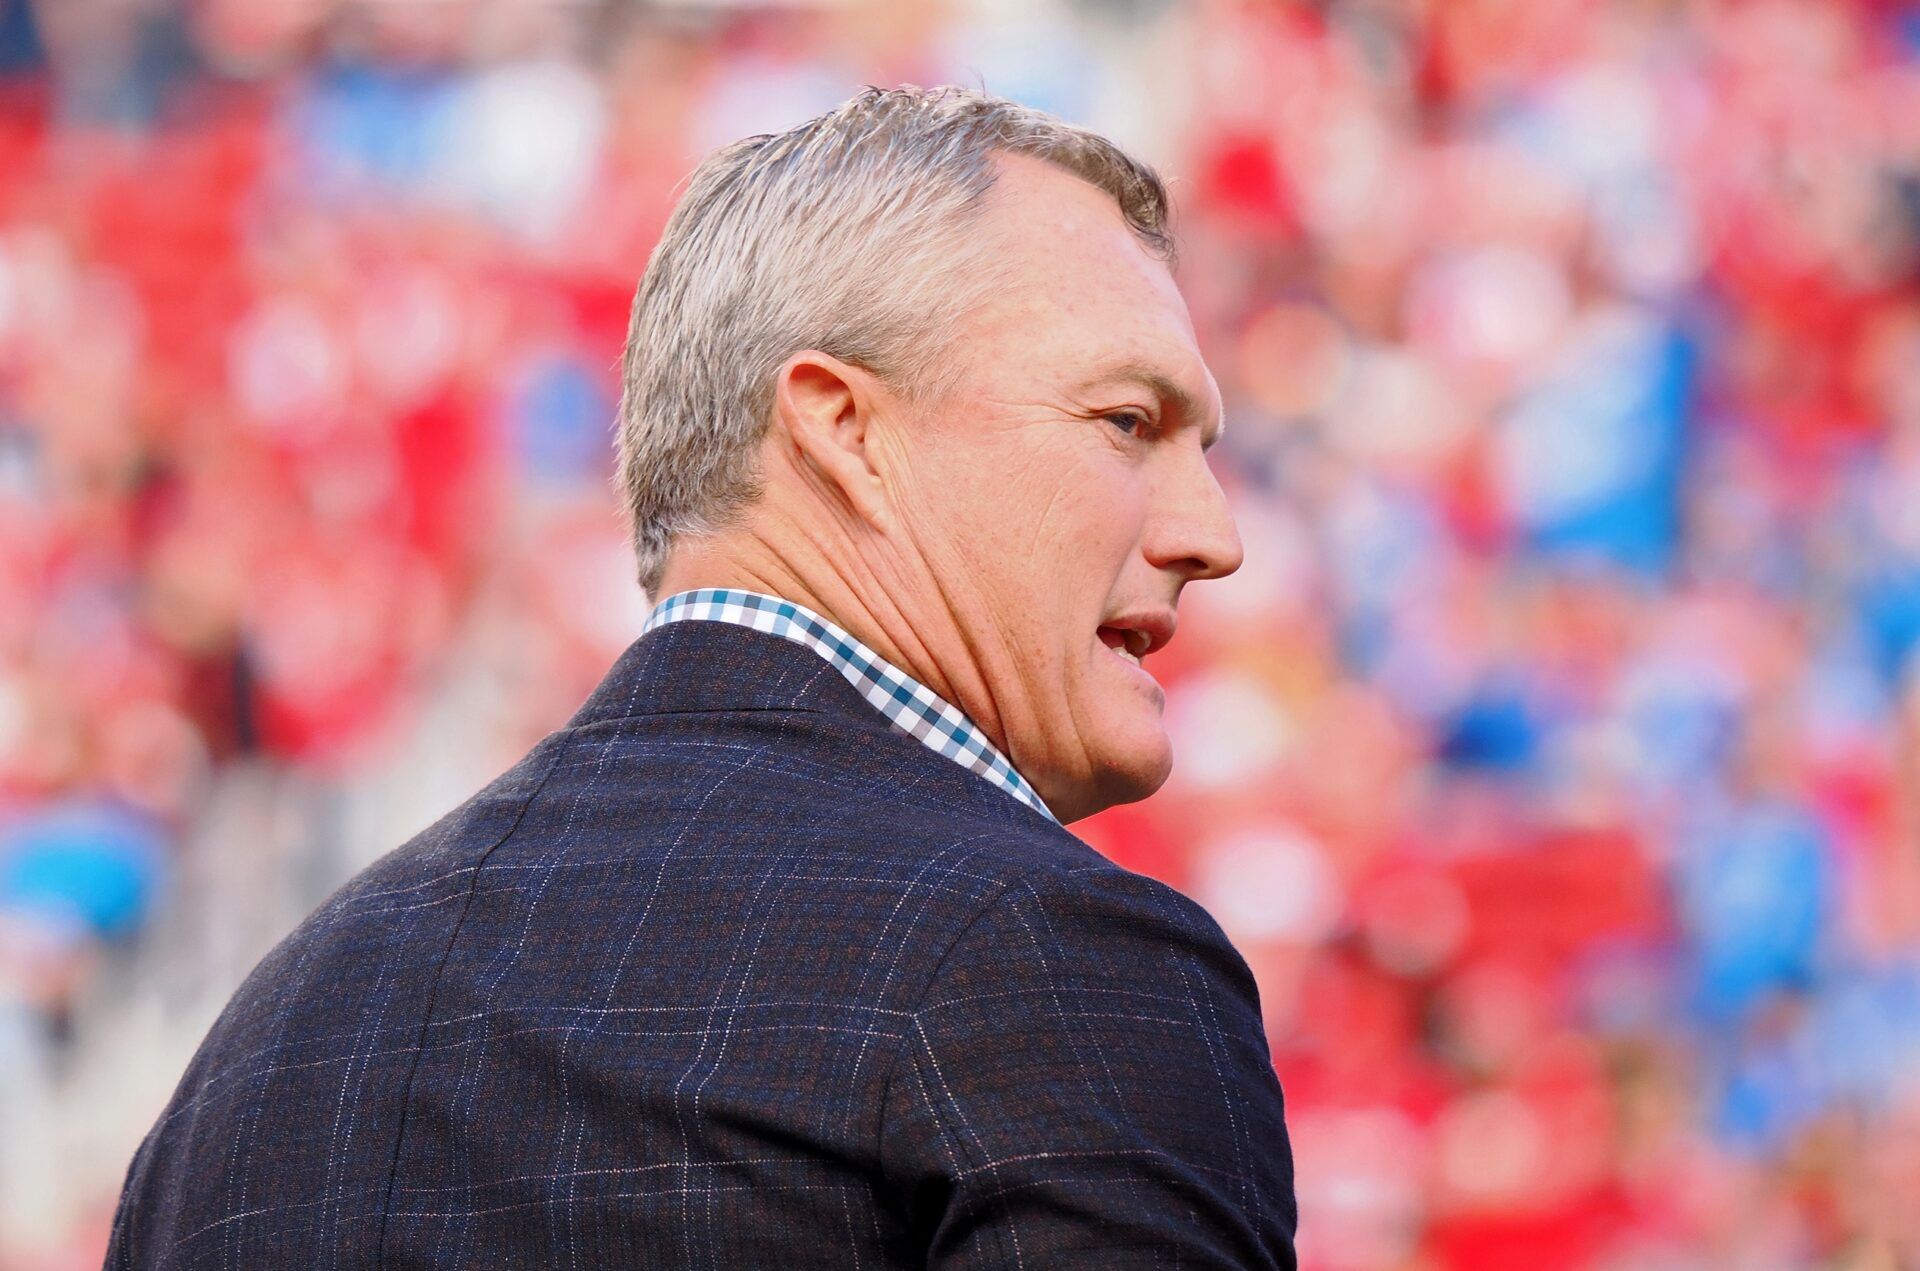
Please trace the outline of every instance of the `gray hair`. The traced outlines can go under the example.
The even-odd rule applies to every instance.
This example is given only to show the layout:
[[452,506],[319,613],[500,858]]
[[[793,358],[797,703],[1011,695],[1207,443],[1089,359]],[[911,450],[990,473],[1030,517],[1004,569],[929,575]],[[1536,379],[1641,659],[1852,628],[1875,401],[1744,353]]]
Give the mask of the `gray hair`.
[[941,368],[944,335],[993,288],[995,275],[969,246],[967,230],[997,178],[994,153],[1022,154],[1050,162],[1110,194],[1136,236],[1161,259],[1173,258],[1166,190],[1155,172],[1100,136],[1014,102],[960,87],[868,89],[841,106],[785,133],[749,137],[712,153],[692,174],[636,289],[624,359],[616,458],[642,588],[655,593],[676,537],[712,532],[759,496],[758,448],[771,412],[776,374],[792,353],[812,348],[868,369],[914,401],[927,401],[950,389],[952,366]]

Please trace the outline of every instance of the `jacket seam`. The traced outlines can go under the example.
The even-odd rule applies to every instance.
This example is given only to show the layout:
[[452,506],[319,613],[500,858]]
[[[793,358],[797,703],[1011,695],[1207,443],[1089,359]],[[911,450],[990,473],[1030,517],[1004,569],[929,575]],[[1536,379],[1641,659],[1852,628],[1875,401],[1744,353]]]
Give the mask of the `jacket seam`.
[[400,1111],[388,1176],[381,1200],[379,1228],[374,1248],[376,1265],[386,1266],[385,1245],[394,1190],[403,1149],[413,1085],[437,1003],[438,990],[447,965],[476,895],[480,875],[491,856],[515,836],[565,754],[572,748],[570,737],[567,744],[556,746],[554,754],[539,782],[520,807],[511,826],[480,857],[473,869],[466,897],[435,969],[405,1080],[401,1086]]
[[[886,1139],[887,1110],[892,1081],[904,1054],[914,1046],[920,1015],[928,997],[954,953],[981,921],[1001,903],[1017,884],[1026,882],[1027,871],[1020,871],[1018,875],[1002,880],[948,944],[928,975],[913,1005],[906,1013],[913,1026],[905,1031],[891,1058],[882,1084],[876,1140],[875,1161],[882,1161]],[[947,1136],[945,1124],[936,1107],[934,1114],[942,1136]]]

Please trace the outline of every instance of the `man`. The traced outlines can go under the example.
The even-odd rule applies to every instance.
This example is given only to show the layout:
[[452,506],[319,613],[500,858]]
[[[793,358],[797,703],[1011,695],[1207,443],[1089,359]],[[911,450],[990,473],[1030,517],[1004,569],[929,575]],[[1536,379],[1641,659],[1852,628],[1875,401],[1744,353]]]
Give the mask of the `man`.
[[1219,399],[1169,271],[1164,191],[1152,173],[1103,140],[1011,103],[960,90],[872,90],[809,125],[722,149],[696,172],[640,284],[628,346],[619,452],[643,587],[663,602],[587,703],[515,768],[337,893],[254,972],[222,1016],[131,1166],[109,1254],[113,1266],[1294,1266],[1291,1153],[1251,976],[1215,924],[1186,898],[1102,860],[1060,824],[1155,791],[1170,769],[1161,690],[1141,662],[1172,637],[1181,587],[1235,570],[1242,550],[1204,451],[1220,434]]

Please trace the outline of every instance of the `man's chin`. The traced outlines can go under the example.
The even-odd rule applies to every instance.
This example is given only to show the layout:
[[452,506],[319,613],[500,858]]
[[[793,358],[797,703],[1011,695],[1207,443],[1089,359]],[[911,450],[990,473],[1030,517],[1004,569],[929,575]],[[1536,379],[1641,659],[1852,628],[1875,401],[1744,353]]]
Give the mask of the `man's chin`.
[[1140,737],[1137,744],[1125,746],[1116,745],[1093,755],[1092,776],[1086,789],[1076,792],[1080,801],[1062,820],[1076,820],[1113,806],[1144,800],[1159,790],[1169,777],[1172,765],[1171,749],[1165,734],[1156,727],[1150,736]]

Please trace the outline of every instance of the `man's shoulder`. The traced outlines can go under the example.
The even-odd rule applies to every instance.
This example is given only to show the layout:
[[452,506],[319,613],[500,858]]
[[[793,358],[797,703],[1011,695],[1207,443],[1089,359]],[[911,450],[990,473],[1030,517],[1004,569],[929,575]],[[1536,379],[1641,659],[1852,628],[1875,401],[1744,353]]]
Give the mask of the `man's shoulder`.
[[[884,953],[888,973],[809,985],[825,997],[860,996],[884,981],[887,1009],[910,1009],[954,947],[1035,915],[1060,929],[1044,936],[1066,956],[1099,958],[1111,937],[1226,949],[1223,935],[1201,908],[1165,884],[1116,866],[1066,829],[909,738],[861,733],[776,711],[640,720],[551,733],[519,763],[333,893],[258,969],[229,1009],[230,1040],[257,1046],[256,1028],[279,1030],[295,986],[334,985],[317,1015],[358,1010],[348,983],[410,984],[423,967],[446,998],[473,988],[537,1003],[572,991],[551,976],[522,977],[544,947],[560,951],[581,985],[615,984],[615,995],[692,1000],[766,948],[800,956],[756,962],[753,973],[770,981],[805,966],[810,953],[847,959],[850,946]],[[631,970],[639,949],[651,950],[646,976]],[[994,938],[1005,957],[1020,957],[1017,941]]]

